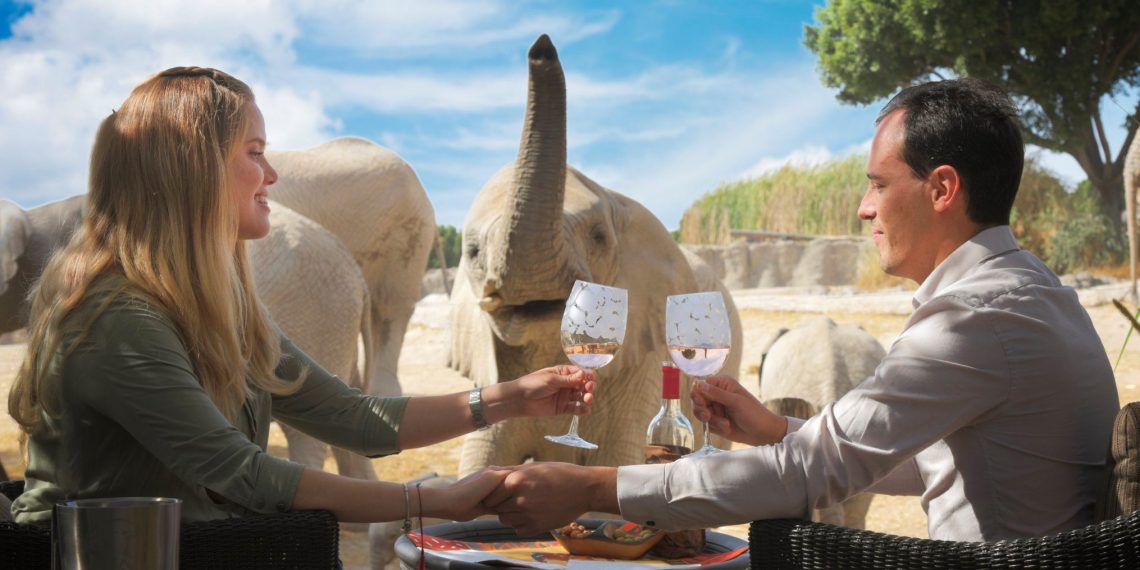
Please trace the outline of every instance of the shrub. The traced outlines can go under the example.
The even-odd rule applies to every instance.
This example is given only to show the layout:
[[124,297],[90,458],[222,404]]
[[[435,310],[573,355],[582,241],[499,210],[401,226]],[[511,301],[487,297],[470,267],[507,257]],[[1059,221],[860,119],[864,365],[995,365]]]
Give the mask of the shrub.
[[[441,245],[444,253],[444,257],[448,267],[457,267],[458,265],[461,253],[461,233],[456,227],[449,225],[440,225],[437,229]],[[433,250],[428,259],[427,269],[435,269],[439,267],[438,257],[433,248]]]

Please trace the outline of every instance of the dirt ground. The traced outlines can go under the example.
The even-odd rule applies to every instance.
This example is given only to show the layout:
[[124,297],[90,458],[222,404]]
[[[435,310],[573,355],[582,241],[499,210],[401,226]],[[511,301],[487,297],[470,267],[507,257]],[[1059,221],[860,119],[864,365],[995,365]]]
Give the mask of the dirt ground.
[[[734,292],[733,297],[739,309],[744,329],[741,381],[751,389],[756,390],[756,369],[762,347],[779,328],[791,326],[803,319],[825,314],[837,322],[859,324],[888,347],[903,324],[910,309],[908,292],[857,295],[841,292],[778,290],[746,290]],[[432,295],[421,301],[407,333],[399,367],[401,384],[405,394],[416,395],[446,393],[470,389],[470,382],[444,366],[443,357],[446,352],[447,300],[439,295]],[[384,480],[407,480],[432,471],[442,475],[454,475],[457,470],[460,439],[453,439],[428,448],[406,451],[397,456],[373,460],[378,474]],[[926,537],[926,520],[916,498],[875,496],[867,520],[868,529],[899,535]],[[1114,285],[1081,294],[1111,360],[1115,363],[1128,333],[1127,322],[1109,300],[1123,295],[1124,286]],[[1115,372],[1122,403],[1140,399],[1140,340],[1134,340],[1125,351]],[[24,467],[18,444],[18,430],[10,418],[0,414],[0,460],[13,478],[21,478]],[[341,553],[347,569],[368,568],[367,533],[346,530],[342,532]],[[0,394],[5,396],[23,355],[24,345],[0,345]],[[271,452],[285,456],[284,437],[276,430],[271,438]],[[747,537],[746,525],[719,528],[722,532]]]

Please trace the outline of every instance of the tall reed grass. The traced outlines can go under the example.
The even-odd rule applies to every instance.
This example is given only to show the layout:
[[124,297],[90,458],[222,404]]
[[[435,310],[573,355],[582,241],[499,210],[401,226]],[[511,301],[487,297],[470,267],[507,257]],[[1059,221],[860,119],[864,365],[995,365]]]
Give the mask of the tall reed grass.
[[[856,155],[813,166],[786,166],[766,176],[723,184],[700,198],[684,213],[680,226],[680,242],[703,244],[726,244],[731,241],[730,230],[750,230],[813,235],[868,235],[870,226],[858,219],[857,209],[866,187],[865,156]],[[1084,182],[1072,192],[1032,154],[1026,160],[1021,184],[1011,217],[1011,226],[1022,248],[1033,252],[1060,273],[1109,266],[1120,263],[1126,250],[1124,238],[1099,210],[1095,197]]]

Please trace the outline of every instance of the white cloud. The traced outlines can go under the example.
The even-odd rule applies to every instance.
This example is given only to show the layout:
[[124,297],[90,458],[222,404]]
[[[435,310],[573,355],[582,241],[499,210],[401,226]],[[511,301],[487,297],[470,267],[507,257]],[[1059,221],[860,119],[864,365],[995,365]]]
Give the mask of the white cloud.
[[379,2],[344,0],[301,0],[297,4],[300,14],[312,32],[311,40],[317,44],[349,50],[363,58],[415,57],[452,52],[456,59],[464,59],[479,49],[496,44],[513,46],[532,40],[542,33],[547,33],[567,44],[607,31],[615,25],[621,16],[617,11],[600,12],[595,16],[560,15],[552,12],[535,15],[522,15],[513,3],[493,1],[475,2],[456,0],[386,0]]

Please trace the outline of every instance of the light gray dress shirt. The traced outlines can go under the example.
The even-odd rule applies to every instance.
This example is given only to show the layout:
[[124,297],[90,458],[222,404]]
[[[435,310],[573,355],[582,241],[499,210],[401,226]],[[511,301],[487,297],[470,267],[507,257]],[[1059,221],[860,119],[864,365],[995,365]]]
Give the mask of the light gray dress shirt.
[[1076,294],[1032,254],[1019,249],[1008,225],[984,230],[954,251],[922,284],[914,296],[915,311],[872,376],[805,423],[792,420],[782,443],[660,465],[625,466],[618,469],[618,495],[621,513],[627,519],[670,529],[707,527],[766,518],[807,517],[810,508],[826,507],[862,491],[921,496],[931,539],[980,541],[1045,535],[1090,524],[1102,483],[1111,426],[1119,407],[1117,390],[1105,350]]

